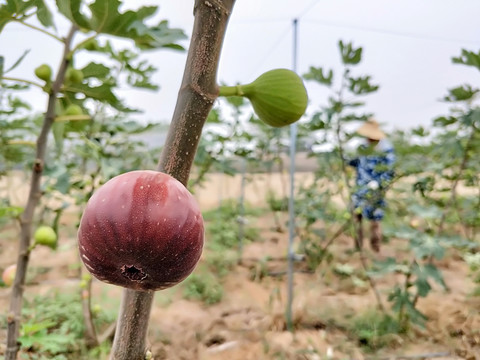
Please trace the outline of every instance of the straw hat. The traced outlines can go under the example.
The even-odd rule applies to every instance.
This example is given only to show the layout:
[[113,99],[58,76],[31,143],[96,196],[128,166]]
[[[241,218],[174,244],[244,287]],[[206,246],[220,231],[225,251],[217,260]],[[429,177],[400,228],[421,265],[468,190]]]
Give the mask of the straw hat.
[[368,119],[363,125],[358,128],[356,132],[360,135],[370,139],[376,140],[380,140],[386,137],[386,134],[381,130],[379,125],[378,122],[373,119]]

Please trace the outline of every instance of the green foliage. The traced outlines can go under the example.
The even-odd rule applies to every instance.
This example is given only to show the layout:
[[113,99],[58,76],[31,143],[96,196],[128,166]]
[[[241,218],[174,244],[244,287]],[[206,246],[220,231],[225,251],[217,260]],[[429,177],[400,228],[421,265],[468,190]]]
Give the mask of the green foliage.
[[362,55],[362,48],[354,48],[352,44],[351,43],[347,43],[345,44],[341,39],[338,43],[342,59],[342,63],[346,65],[356,65],[360,63]]
[[[413,149],[406,139],[410,136],[404,133],[405,138],[401,140],[398,136],[395,144],[401,160],[397,172],[399,176],[415,175],[416,179],[411,189],[422,197],[408,204],[407,189],[393,189],[404,204],[401,211],[397,208],[392,211],[402,214],[406,217],[415,217],[422,220],[429,235],[418,236],[418,242],[424,243],[423,249],[416,246],[417,256],[425,251],[430,253],[434,248],[438,249],[433,256],[443,256],[442,251],[436,244],[442,241],[439,236],[440,232],[447,236],[458,233],[459,227],[463,228],[463,236],[472,242],[479,226],[480,203],[474,193],[478,190],[480,182],[478,175],[480,167],[474,154],[480,151],[480,109],[476,103],[476,95],[479,91],[467,83],[449,90],[444,100],[453,103],[449,114],[440,116],[433,120],[436,135],[424,145],[416,145]],[[462,56],[453,59],[454,63],[470,66],[478,70],[478,54],[462,49]],[[415,132],[415,136],[426,137],[428,133]],[[461,246],[458,242],[455,246]]]
[[223,296],[223,288],[217,277],[213,273],[206,271],[201,272],[197,272],[191,275],[184,283],[184,298],[191,300],[196,300],[201,301],[209,305],[217,303],[221,301]]
[[480,69],[480,51],[477,53],[468,50],[462,49],[461,55],[458,57],[453,57],[452,60],[453,63],[466,65],[469,66],[476,67],[479,71]]
[[319,83],[323,85],[330,86],[333,84],[333,70],[329,70],[327,76],[325,69],[321,68],[318,68],[311,66],[308,73],[304,74],[304,76],[303,76],[305,80],[314,80]]
[[328,248],[332,233],[322,224],[329,222],[333,223],[344,222],[346,213],[341,214],[338,208],[332,200],[333,194],[330,189],[326,189],[320,193],[316,183],[309,187],[302,188],[300,194],[296,199],[295,204],[295,209],[297,222],[300,232],[301,241],[298,251],[306,255],[306,260],[308,268],[313,271],[317,269],[324,260],[330,262],[333,258],[331,253]]
[[38,118],[27,115],[31,107],[19,98],[14,95],[11,89],[0,89],[0,127],[2,130],[0,133],[0,175],[4,174],[14,168],[18,168],[22,163],[24,167],[30,165],[30,160],[34,153],[34,141],[37,130],[37,124]]
[[469,85],[463,85],[458,87],[450,89],[448,95],[444,97],[444,100],[449,102],[466,101],[467,101],[473,98],[480,90],[478,89],[474,89]]
[[[54,62],[62,65],[51,70],[49,65],[34,64],[30,71],[21,72],[22,78],[5,76],[14,69],[29,55],[27,50],[17,59],[0,59],[0,175],[9,174],[12,170],[32,168],[34,161],[43,173],[40,185],[41,198],[34,212],[22,220],[33,225],[39,222],[51,224],[57,230],[61,214],[74,198],[81,207],[99,185],[121,172],[141,168],[153,168],[152,148],[136,137],[155,128],[153,124],[141,124],[124,116],[134,110],[116,95],[122,86],[153,90],[159,87],[150,81],[156,68],[141,58],[138,50],[161,49],[184,50],[178,42],[186,38],[182,30],[171,28],[165,19],[151,24],[158,7],[143,7],[137,10],[120,11],[123,2],[116,0],[96,0],[86,3],[80,0],[57,1],[47,5],[54,7],[55,15],[42,0],[8,0],[0,5],[0,33],[10,21],[23,25],[30,31],[37,31],[58,41],[60,57]],[[80,300],[76,297],[56,294],[53,298],[34,299],[24,310],[20,340],[25,357],[35,359],[92,358],[93,354],[106,353],[105,348],[100,348],[88,353],[83,342],[83,324]],[[14,95],[31,86],[38,87],[49,97],[48,107],[38,115],[33,114],[28,104]],[[8,200],[1,198],[0,222],[18,215],[20,209],[13,208]],[[39,143],[39,147],[47,144],[46,154],[36,158],[37,139],[50,138],[47,132],[53,119],[52,133],[55,144]],[[61,25],[64,30],[70,28],[69,34],[61,34],[55,23],[59,14],[65,17],[70,26]],[[113,43],[113,38],[121,38],[134,44],[136,49],[122,49],[122,42]],[[29,79],[35,74],[42,80]],[[77,64],[81,52],[82,65]],[[43,43],[33,44],[41,49]]]
[[[330,88],[331,92],[326,105],[321,106],[319,110],[313,114],[311,121],[301,125],[299,133],[307,138],[312,147],[318,147],[328,149],[317,153],[310,153],[317,158],[317,167],[313,184],[306,187],[301,188],[296,200],[297,220],[300,228],[302,241],[300,250],[307,255],[307,262],[312,270],[316,269],[325,258],[331,259],[328,249],[330,237],[334,235],[326,230],[336,228],[335,224],[343,224],[350,221],[352,217],[349,207],[349,201],[353,188],[351,184],[353,171],[347,167],[347,160],[349,156],[347,149],[347,143],[354,137],[347,129],[347,125],[352,122],[365,120],[371,115],[362,112],[361,107],[365,104],[358,98],[376,92],[380,86],[371,83],[372,76],[367,75],[357,76],[353,75],[353,67],[361,63],[363,49],[354,47],[353,44],[339,41],[338,45],[343,69],[341,76],[335,77],[332,70],[326,71],[320,67],[310,67],[310,71],[304,75],[305,80],[313,81]],[[333,81],[334,77],[338,79],[336,85]]]
[[350,331],[360,345],[369,351],[376,351],[382,348],[387,347],[397,342],[398,335],[404,333],[404,330],[398,322],[390,316],[382,313],[377,310],[367,310],[367,311],[358,315],[352,319],[349,331]]
[[204,213],[204,218],[206,222],[207,241],[206,262],[211,272],[220,277],[227,275],[229,271],[233,270],[241,256],[238,252],[243,244],[253,241],[258,241],[259,237],[259,229],[249,224],[249,219],[259,214],[258,210],[247,207],[243,209],[243,215],[240,217],[240,204],[235,201],[231,200],[225,201],[217,208]]
[[[79,105],[83,108],[93,100],[106,104],[122,112],[133,111],[120,100],[115,93],[116,88],[124,81],[132,87],[156,90],[158,87],[150,82],[151,76],[156,69],[144,60],[139,60],[138,52],[125,49],[117,50],[108,40],[103,40],[107,36],[133,40],[137,48],[144,50],[165,48],[179,50],[184,50],[177,42],[186,38],[182,30],[170,28],[167,21],[161,20],[157,25],[151,26],[145,22],[156,13],[157,7],[142,7],[136,11],[130,10],[119,12],[119,8],[122,3],[118,0],[98,0],[88,5],[90,12],[87,16],[83,12],[82,1],[78,0],[71,1],[56,1],[56,10],[81,29],[89,37],[75,44],[67,56],[71,66],[75,64],[76,53],[83,50],[96,52],[95,61],[88,64],[82,69],[77,69],[78,74],[83,73],[85,77],[75,77],[80,81],[72,82],[67,75],[61,91],[60,104],[60,110],[71,104]],[[8,22],[14,21],[30,26],[29,20],[33,10],[43,26],[47,27],[41,31],[61,41],[55,34],[47,32],[49,27],[55,27],[51,13],[42,1],[25,1],[9,0],[6,5],[0,5],[0,32]],[[16,67],[29,52],[25,52],[4,74]],[[98,64],[99,54],[103,55],[105,64]],[[50,92],[50,86],[45,86],[43,91]],[[25,83],[30,84],[28,80],[20,79]],[[102,40],[102,46],[97,38]]]
[[164,47],[176,49],[184,49],[175,42],[186,37],[180,29],[169,29],[167,21],[160,21],[156,26],[146,26],[146,20],[155,14],[157,7],[153,6],[139,8],[137,11],[129,10],[122,13],[118,10],[121,4],[120,0],[97,0],[88,5],[90,12],[89,16],[82,12],[82,0],[57,0],[58,11],[74,24],[85,30],[91,31],[134,40],[136,45],[141,49],[152,49]]
[[225,276],[234,269],[238,262],[238,253],[232,249],[226,249],[218,250],[212,249],[212,251],[208,251],[206,258],[206,263],[211,271],[217,276],[221,278]]
[[[23,319],[19,338],[23,354],[29,359],[63,359],[72,358],[73,353],[77,359],[88,358],[83,336],[85,332],[80,293],[73,294],[68,292],[56,292],[41,296],[37,296],[31,301],[27,301],[22,313]],[[95,313],[94,323],[100,328],[114,321],[116,313],[101,311]]]
[[473,295],[476,296],[480,296],[480,252],[478,253],[465,253],[463,256],[465,261],[469,267],[470,272],[470,276],[471,276],[473,281],[476,285],[475,289],[473,291]]
[[43,0],[30,0],[26,1],[20,0],[7,0],[6,3],[0,6],[0,32],[2,31],[5,25],[11,21],[22,21],[30,16],[30,10],[35,9],[32,13],[36,15],[38,21],[44,26],[48,28],[53,26],[53,16]]
[[349,89],[353,94],[360,95],[366,94],[377,91],[379,87],[378,85],[372,85],[370,84],[371,76],[365,76],[363,77],[353,78],[349,78]]
[[[207,223],[207,234],[209,241],[207,245],[211,250],[216,251],[235,249],[238,245],[239,237],[238,233],[239,219],[238,205],[236,201],[232,200],[228,201],[225,201],[217,208],[204,213],[204,218]],[[258,240],[259,234],[258,229],[252,226],[246,226],[244,229],[244,238],[246,242]],[[246,206],[244,215],[246,217],[259,215],[260,210],[247,207]]]
[[[428,255],[422,251],[421,256],[409,263],[404,261],[399,261],[394,258],[389,258],[383,261],[376,261],[370,272],[372,276],[383,276],[390,273],[403,275],[405,277],[404,286],[396,285],[390,293],[388,299],[392,304],[392,309],[397,316],[397,319],[403,328],[407,329],[410,322],[424,327],[427,317],[416,308],[417,302],[419,297],[426,297],[432,290],[432,282],[436,283],[447,291],[447,286],[439,269],[429,261],[421,262],[422,258],[433,256],[437,250],[433,249]],[[421,247],[422,243],[416,243],[416,246]]]
[[[218,109],[212,109],[208,117],[203,136],[201,138],[194,161],[194,165],[195,171],[189,181],[189,189],[195,192],[195,187],[202,186],[206,179],[206,175],[210,172],[219,172],[231,176],[237,173],[237,169],[233,166],[232,153],[231,148],[233,143],[237,142],[240,136],[238,132],[239,122],[238,117],[234,117],[230,120],[224,119]],[[225,136],[225,131],[230,132]]]
[[288,197],[282,197],[284,198],[279,197],[272,191],[268,191],[267,193],[266,200],[268,205],[270,209],[271,210],[275,212],[283,212],[288,211]]
[[0,225],[2,225],[9,221],[9,220],[14,219],[19,217],[23,211],[22,207],[15,206],[11,206],[9,203],[8,199],[0,199]]
[[[444,99],[453,105],[450,114],[433,119],[435,134],[420,126],[408,132],[398,131],[390,136],[397,156],[396,181],[389,186],[387,214],[383,222],[385,238],[405,239],[408,244],[404,256],[375,263],[367,272],[368,276],[386,276],[393,274],[404,278],[390,293],[389,298],[395,321],[403,329],[407,329],[413,324],[424,326],[426,318],[417,308],[418,298],[430,295],[435,285],[444,291],[449,291],[441,272],[432,261],[446,258],[449,249],[478,249],[479,208],[478,191],[480,187],[479,164],[474,154],[480,152],[480,109],[475,104],[479,90],[471,85],[466,84],[450,89]],[[299,134],[308,134],[314,145],[327,146],[332,150],[313,155],[318,158],[318,167],[313,185],[301,189],[296,204],[298,224],[302,240],[301,251],[307,254],[307,263],[314,269],[327,257],[329,242],[325,243],[336,224],[351,221],[347,210],[352,189],[352,171],[344,165],[349,156],[347,144],[353,138],[345,126],[350,122],[365,119],[370,115],[359,112],[362,102],[355,99],[378,89],[377,85],[371,85],[371,76],[352,76],[352,68],[361,61],[362,50],[340,41],[341,59],[344,69],[340,87],[336,90],[332,73],[326,75],[325,69],[312,67],[304,78],[332,88],[332,93],[326,105],[313,115],[311,120]],[[464,49],[460,58],[455,58],[453,62],[478,68],[480,56]],[[346,225],[345,230],[352,228]]]
[[[207,304],[213,304],[221,301],[223,294],[223,288],[221,283],[221,279],[237,266],[238,258],[237,250],[240,242],[240,235],[239,226],[243,226],[243,242],[248,242],[258,240],[258,229],[245,223],[239,224],[239,206],[235,200],[225,201],[218,208],[208,211],[203,214],[206,224],[207,239],[205,255],[205,264],[202,266],[184,282],[184,297],[188,299],[193,299],[201,301]],[[247,207],[244,210],[244,217],[251,217],[259,214],[258,210]]]

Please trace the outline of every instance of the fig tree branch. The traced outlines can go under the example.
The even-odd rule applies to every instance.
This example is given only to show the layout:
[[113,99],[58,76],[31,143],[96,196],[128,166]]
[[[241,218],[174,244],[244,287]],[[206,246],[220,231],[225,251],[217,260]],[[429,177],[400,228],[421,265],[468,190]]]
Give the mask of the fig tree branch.
[[164,148],[161,154],[158,169],[171,175],[181,182],[186,186],[190,172],[205,121],[218,95],[218,87],[216,81],[216,76],[220,54],[227,23],[235,0],[222,0],[210,1],[196,0],[194,9],[195,21],[184,74],[176,105]]
[[81,288],[82,308],[83,316],[85,328],[85,341],[87,348],[91,349],[99,345],[99,342],[93,320],[91,308],[91,297],[92,283],[92,279],[89,277],[85,282],[85,286],[82,290]]
[[62,39],[54,34],[47,31],[46,30],[31,24],[25,22],[19,19],[14,19],[13,21],[17,22],[23,25],[32,29],[40,32],[48,36],[53,38],[58,41],[63,42],[63,39]]
[[43,85],[40,84],[30,80],[18,78],[12,77],[7,77],[5,76],[0,79],[10,81],[20,82],[35,86],[41,89],[43,88]]
[[[194,7],[194,25],[183,77],[174,112],[165,144],[161,153],[157,169],[174,177],[186,186],[204,124],[218,94],[218,89],[216,77],[222,45],[227,25],[235,0],[196,0]],[[141,292],[124,288],[113,348],[110,356],[110,360],[143,360],[146,353],[146,337],[148,326],[148,321],[155,292]]]
[[440,236],[443,232],[445,224],[449,210],[453,207],[454,209],[457,198],[457,190],[462,176],[467,166],[467,164],[470,158],[470,153],[473,142],[475,138],[475,130],[472,125],[471,133],[463,149],[463,156],[461,162],[457,171],[456,177],[451,187],[450,197],[449,198],[447,204],[446,204],[442,213],[437,232]]
[[41,197],[40,184],[43,171],[49,133],[55,117],[55,103],[63,81],[69,62],[67,55],[70,50],[70,46],[74,35],[77,30],[76,26],[72,26],[67,36],[64,41],[64,49],[63,56],[48,98],[47,109],[40,133],[37,139],[35,160],[33,166],[29,194],[25,208],[20,219],[20,238],[17,265],[17,270],[12,290],[10,305],[7,321],[7,347],[5,353],[5,360],[16,360],[19,347],[17,340],[19,335],[21,311],[23,303],[23,296],[25,280],[30,253],[29,249],[31,240],[33,219],[35,210]]

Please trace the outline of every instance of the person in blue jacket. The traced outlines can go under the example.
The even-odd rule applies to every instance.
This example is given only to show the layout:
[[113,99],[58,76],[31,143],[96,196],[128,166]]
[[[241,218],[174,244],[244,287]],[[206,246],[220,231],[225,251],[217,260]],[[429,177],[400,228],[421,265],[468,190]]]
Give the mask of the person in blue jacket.
[[386,139],[386,135],[380,128],[378,122],[373,119],[369,119],[362,126],[357,129],[357,134],[365,138],[365,143],[359,146],[358,150],[358,156],[348,162],[350,166],[354,167],[356,171],[356,184],[352,196],[352,205],[355,216],[356,228],[356,244],[357,248],[361,248],[363,244],[363,219],[367,219],[370,224],[370,243],[372,250],[379,253],[382,240],[381,221],[384,216],[384,211],[386,204],[385,197],[385,193],[394,176],[393,166],[395,161],[395,156],[392,144]]

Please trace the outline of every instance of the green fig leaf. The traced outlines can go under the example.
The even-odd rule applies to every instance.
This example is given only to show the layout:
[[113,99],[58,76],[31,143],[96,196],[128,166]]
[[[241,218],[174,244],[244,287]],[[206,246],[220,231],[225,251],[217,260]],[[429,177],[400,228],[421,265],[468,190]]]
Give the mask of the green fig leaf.
[[343,64],[348,65],[356,65],[360,63],[362,56],[362,47],[356,48],[353,47],[352,43],[344,43],[341,39],[338,43],[339,47]]
[[311,67],[310,66],[309,72],[303,75],[304,80],[312,80],[316,81],[321,84],[328,86],[331,86],[333,82],[333,72],[330,68],[327,75],[326,70],[324,73],[324,69],[320,67],[319,68]]
[[453,63],[461,64],[476,67],[479,71],[480,69],[480,50],[477,54],[473,52],[463,49],[462,50],[462,54],[458,57],[453,57],[452,60]]
[[26,50],[16,61],[13,65],[2,73],[3,67],[3,56],[2,59],[0,67],[0,76],[4,76],[2,75],[5,74],[11,71],[17,67],[24,59],[28,54],[30,51],[31,50]]
[[0,33],[6,24],[11,21],[21,19],[27,16],[27,11],[33,8],[36,8],[36,12],[35,14],[38,20],[43,26],[48,27],[52,27],[54,26],[52,13],[50,11],[43,0],[31,0],[27,1],[21,0],[7,0],[6,3],[0,6]]
[[462,101],[466,101],[472,99],[476,94],[480,92],[480,89],[474,89],[469,85],[464,85],[451,89],[449,89],[449,93],[448,95],[444,97],[444,101],[451,102]]
[[57,5],[61,13],[71,21],[81,28],[99,33],[107,34],[123,38],[132,39],[139,48],[144,49],[153,49],[165,47],[180,50],[185,49],[180,45],[176,43],[180,40],[187,38],[182,30],[170,28],[167,21],[160,21],[157,25],[150,27],[145,24],[145,19],[152,17],[157,10],[157,6],[142,7],[135,11],[131,10],[120,12],[119,8],[122,3],[118,0],[96,0],[88,6],[92,17],[88,17],[80,11],[82,0],[57,0]]

